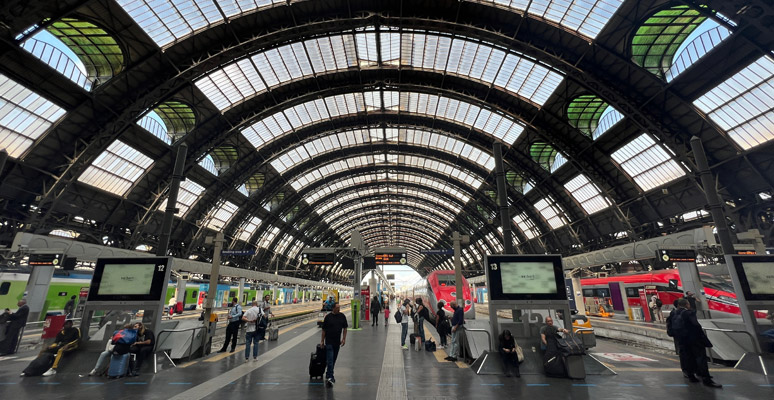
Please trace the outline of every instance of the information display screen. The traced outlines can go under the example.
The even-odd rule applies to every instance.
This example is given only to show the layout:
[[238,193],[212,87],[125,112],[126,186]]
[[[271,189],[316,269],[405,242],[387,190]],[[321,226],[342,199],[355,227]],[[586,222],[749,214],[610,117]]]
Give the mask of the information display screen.
[[153,281],[156,264],[106,264],[103,270],[98,295],[146,295],[150,293]]
[[561,256],[557,255],[489,255],[487,259],[487,273],[489,294],[492,301],[505,300],[566,300],[567,296]]
[[733,256],[734,264],[742,286],[742,292],[747,300],[774,300],[774,256],[759,256]]
[[553,262],[549,261],[545,262],[504,262],[500,263],[503,293],[510,294],[536,294],[557,293],[557,286],[555,280]]
[[169,277],[170,257],[153,257],[151,258],[98,258],[88,295],[88,301],[142,301],[161,300],[165,294]]

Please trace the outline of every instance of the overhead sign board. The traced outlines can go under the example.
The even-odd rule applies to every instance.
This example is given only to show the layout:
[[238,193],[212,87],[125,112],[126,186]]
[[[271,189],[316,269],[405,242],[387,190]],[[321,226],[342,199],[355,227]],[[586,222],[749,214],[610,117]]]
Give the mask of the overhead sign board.
[[321,266],[327,266],[334,265],[335,261],[335,254],[332,250],[328,252],[306,252],[302,253],[301,257],[301,261],[303,265]]
[[29,262],[29,266],[53,266],[55,267],[60,266],[64,258],[62,254],[30,254],[28,264]]
[[453,249],[423,249],[425,250],[420,250],[420,254],[441,255],[453,255],[454,253]]
[[560,255],[487,255],[487,278],[490,301],[509,301],[560,300],[567,301],[568,297]]
[[255,255],[255,250],[253,249],[251,250],[223,250],[221,251],[221,255],[240,256],[250,256]]
[[387,281],[388,280],[394,280],[395,278],[395,274],[386,274]]
[[664,262],[696,262],[696,254],[694,250],[686,249],[662,249],[657,251],[657,258]]
[[374,256],[375,264],[380,265],[403,265],[407,264],[406,253],[375,253]]

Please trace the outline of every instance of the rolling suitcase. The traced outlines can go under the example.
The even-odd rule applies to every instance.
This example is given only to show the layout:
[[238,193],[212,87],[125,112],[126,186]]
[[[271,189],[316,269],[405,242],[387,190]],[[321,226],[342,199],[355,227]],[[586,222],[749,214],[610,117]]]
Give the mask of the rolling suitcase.
[[544,370],[546,375],[552,377],[566,377],[566,370],[564,361],[564,357],[559,352],[553,351],[551,352],[546,352],[544,356]]
[[54,353],[44,352],[32,361],[22,372],[27,376],[40,376],[44,373],[50,369],[53,364],[55,359]]
[[269,324],[267,328],[266,329],[267,336],[269,341],[277,341],[278,339],[278,328],[273,324]]
[[113,379],[125,376],[128,371],[130,355],[129,353],[123,354],[115,354],[115,353],[111,355],[110,363],[108,370],[108,377]]
[[571,355],[565,357],[564,361],[566,370],[567,377],[573,379],[586,379],[586,374],[585,369],[582,357],[582,355]]
[[318,345],[315,352],[311,353],[309,368],[310,379],[314,379],[317,378],[322,379],[324,375],[326,367],[326,351],[324,347]]

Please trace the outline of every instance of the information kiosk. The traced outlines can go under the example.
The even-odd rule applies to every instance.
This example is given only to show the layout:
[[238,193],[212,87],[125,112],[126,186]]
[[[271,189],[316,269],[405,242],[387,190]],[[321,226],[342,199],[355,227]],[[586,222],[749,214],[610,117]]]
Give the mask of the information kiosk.
[[749,335],[753,345],[754,351],[745,353],[735,366],[737,368],[760,372],[767,376],[774,374],[774,355],[771,350],[774,345],[774,321],[756,318],[756,310],[767,310],[770,314],[774,309],[774,255],[726,255],[725,258],[734,286],[745,329]]
[[[487,286],[489,297],[488,306],[492,353],[486,352],[476,362],[473,367],[479,374],[496,373],[502,369],[497,350],[499,345],[498,338],[502,330],[509,329],[519,345],[523,348],[525,360],[521,367],[522,373],[542,373],[539,332],[544,320],[543,312],[563,317],[564,322],[559,318],[554,318],[556,325],[572,329],[570,309],[566,289],[561,255],[487,255],[485,264]],[[501,310],[510,310],[513,317],[512,322],[502,327],[497,314]]]
[[165,297],[172,267],[172,257],[149,257],[147,258],[102,258],[98,259],[85,305],[81,325],[81,332],[84,337],[92,336],[90,329],[97,313],[104,312],[99,328],[106,326],[102,338],[94,338],[98,340],[107,340],[116,328],[130,321],[137,311],[143,310],[142,322],[155,332],[159,331],[165,303]]

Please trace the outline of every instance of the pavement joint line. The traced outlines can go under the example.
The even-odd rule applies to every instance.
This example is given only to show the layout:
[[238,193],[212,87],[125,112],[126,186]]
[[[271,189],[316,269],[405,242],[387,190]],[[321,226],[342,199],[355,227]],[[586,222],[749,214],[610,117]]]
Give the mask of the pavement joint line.
[[572,386],[581,387],[594,387],[598,386],[596,384],[580,383],[573,383]]
[[189,389],[169,398],[169,400],[199,400],[212,394],[226,385],[252,373],[280,356],[320,331],[314,326],[306,331],[262,354],[258,362],[246,363],[242,364]]
[[124,385],[146,385],[149,383],[145,382],[124,382]]
[[536,387],[534,386],[541,387],[547,387],[551,385],[552,384],[544,383],[528,383],[527,386],[530,387]]
[[[395,348],[394,345],[399,344],[402,326],[399,324],[389,324],[387,328],[387,334],[379,379],[376,396],[376,400],[404,399],[408,398],[408,392],[407,387],[412,385],[406,382],[406,372],[404,366],[404,350]],[[396,306],[394,303],[393,308],[397,310]]]
[[634,384],[622,383],[618,385],[624,387],[641,387],[644,385],[640,384]]
[[301,384],[308,385],[323,385],[323,383],[321,382],[305,382]]
[[193,383],[189,382],[168,382],[169,385],[190,385]]
[[757,385],[760,387],[774,387],[774,384],[759,384],[761,385]]
[[435,385],[440,386],[459,386],[459,384],[455,383],[438,383]]
[[686,384],[666,384],[663,386],[668,387],[687,387],[690,385]]
[[18,384],[18,382],[0,382],[0,385],[13,385]]
[[348,383],[345,385],[350,386],[364,386],[368,384],[364,383]]
[[41,385],[58,385],[62,383],[60,382],[39,382],[36,384]]
[[504,386],[504,384],[502,383],[482,383],[481,386]]
[[102,382],[82,382],[79,384],[84,385],[103,385],[106,383]]
[[256,385],[280,385],[280,383],[276,382],[257,382]]

